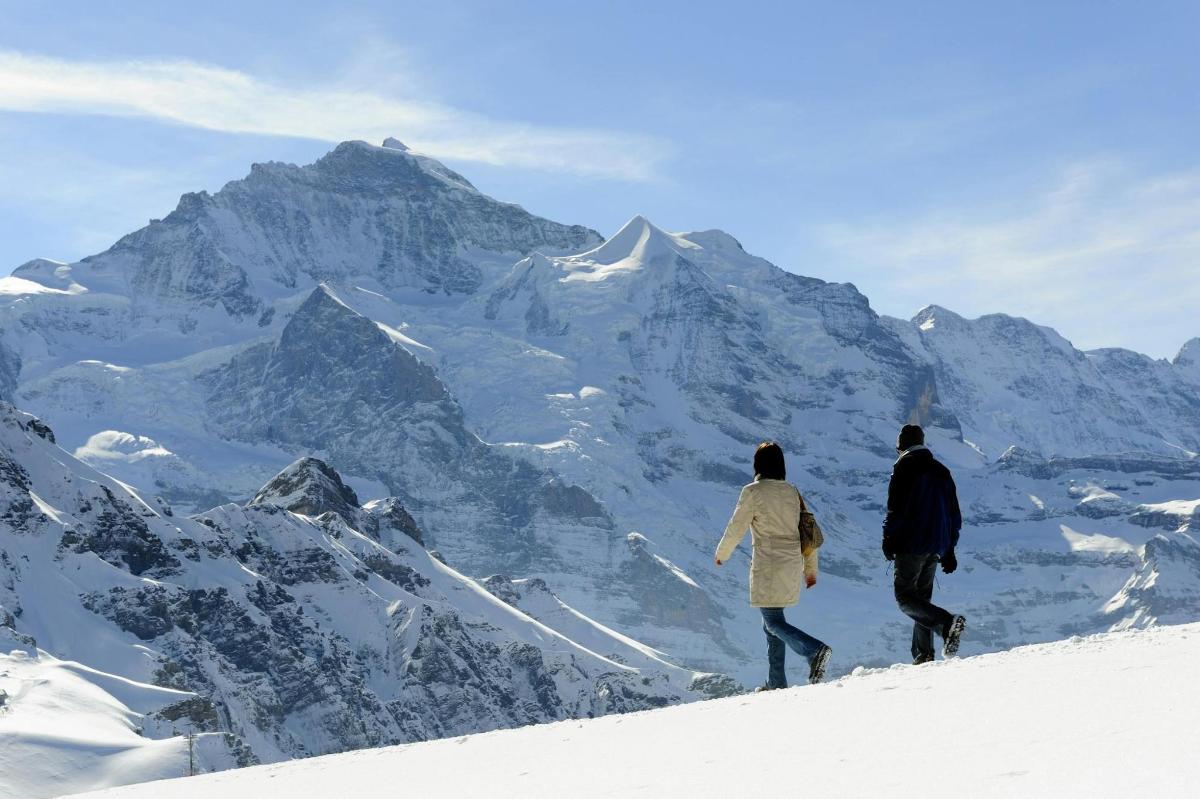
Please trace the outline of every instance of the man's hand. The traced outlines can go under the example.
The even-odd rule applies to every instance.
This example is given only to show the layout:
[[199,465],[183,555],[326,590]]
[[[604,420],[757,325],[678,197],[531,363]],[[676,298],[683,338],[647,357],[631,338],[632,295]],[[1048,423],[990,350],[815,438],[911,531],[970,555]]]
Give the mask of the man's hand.
[[897,553],[896,552],[895,547],[891,540],[886,537],[882,541],[882,550],[885,557],[888,561],[894,561]]
[[945,574],[952,574],[957,568],[957,560],[954,549],[949,549],[941,558],[942,569]]
[[805,578],[806,588],[811,589],[816,585],[817,581],[817,576],[814,574],[806,574]]
[[718,558],[714,558],[715,564],[718,567],[723,565],[723,561]]

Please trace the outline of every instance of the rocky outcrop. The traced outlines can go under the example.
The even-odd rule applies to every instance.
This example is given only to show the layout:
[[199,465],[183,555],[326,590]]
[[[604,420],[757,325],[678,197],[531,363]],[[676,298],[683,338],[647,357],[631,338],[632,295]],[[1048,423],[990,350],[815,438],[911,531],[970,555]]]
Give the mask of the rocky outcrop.
[[[168,722],[186,718],[199,731],[228,733],[237,762],[251,763],[660,706],[711,695],[690,687],[697,674],[661,660],[630,665],[602,657],[509,605],[491,598],[472,581],[443,565],[420,545],[421,533],[396,497],[378,501],[365,509],[337,472],[319,458],[302,458],[278,473],[244,506],[228,504],[190,518],[166,515],[166,509],[77,461],[50,442],[31,418],[7,407],[0,422],[0,453],[15,465],[0,478],[0,494],[10,511],[24,497],[24,523],[0,522],[0,625],[12,641],[26,640],[88,662],[141,664],[129,678],[189,692],[194,698],[161,711]],[[46,583],[63,589],[47,595]]]
[[[276,343],[253,346],[223,366],[202,375],[212,425],[224,436],[244,441],[276,443],[290,448],[322,452],[342,467],[383,482],[418,518],[436,513],[476,519],[481,553],[465,565],[492,564],[527,568],[532,559],[551,556],[525,544],[528,531],[541,515],[563,522],[607,529],[613,524],[602,506],[582,488],[564,483],[553,474],[489,446],[468,430],[461,409],[431,368],[394,341],[373,322],[341,302],[329,287],[316,288],[286,325]],[[326,496],[327,510],[350,501],[335,487],[321,488],[317,480],[312,487]],[[417,523],[379,518],[409,536]]]
[[327,513],[334,513],[350,522],[361,505],[353,490],[342,482],[340,475],[324,462],[314,457],[305,457],[293,463],[260,489],[249,502],[250,506],[267,505],[314,517]]

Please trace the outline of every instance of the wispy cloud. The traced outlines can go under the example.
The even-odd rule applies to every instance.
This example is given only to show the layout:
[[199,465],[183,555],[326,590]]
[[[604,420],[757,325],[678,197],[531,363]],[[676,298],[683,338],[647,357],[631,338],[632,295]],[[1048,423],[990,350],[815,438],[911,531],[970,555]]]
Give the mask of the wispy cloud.
[[424,98],[394,97],[345,83],[309,88],[284,87],[229,68],[183,61],[83,62],[0,50],[0,110],[144,117],[218,131],[288,136],[334,141],[349,139],[379,140],[394,134],[415,149],[435,156],[505,166],[560,171],[585,176],[637,181],[651,179],[668,152],[667,144],[654,138],[616,131],[534,125],[490,118]]
[[1079,346],[1090,347],[1124,343],[1155,355],[1170,355],[1186,338],[1200,334],[1195,311],[1200,303],[1200,170],[1157,176],[1139,175],[1114,160],[1073,164],[1052,183],[1002,211],[959,209],[866,227],[833,226],[822,230],[822,243],[833,256],[871,288],[872,298],[891,312],[910,312],[935,301],[970,315],[999,311],[1022,315],[1044,323],[1052,322]]

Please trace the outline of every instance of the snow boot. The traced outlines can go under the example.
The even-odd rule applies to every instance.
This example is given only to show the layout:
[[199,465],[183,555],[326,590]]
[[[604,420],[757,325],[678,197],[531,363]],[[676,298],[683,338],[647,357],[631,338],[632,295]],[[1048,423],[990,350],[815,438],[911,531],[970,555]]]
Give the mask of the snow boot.
[[913,659],[913,666],[918,666],[935,660],[935,657],[932,653],[928,654],[919,655]]
[[784,689],[788,686],[778,686],[762,685],[754,688],[753,692],[757,693],[770,691]]
[[811,661],[810,667],[809,684],[815,684],[821,682],[824,676],[828,662],[832,653],[831,648],[824,644]]
[[947,628],[943,637],[944,638],[943,655],[947,658],[954,657],[959,649],[961,637],[965,629],[966,623],[965,617],[956,614],[952,619]]

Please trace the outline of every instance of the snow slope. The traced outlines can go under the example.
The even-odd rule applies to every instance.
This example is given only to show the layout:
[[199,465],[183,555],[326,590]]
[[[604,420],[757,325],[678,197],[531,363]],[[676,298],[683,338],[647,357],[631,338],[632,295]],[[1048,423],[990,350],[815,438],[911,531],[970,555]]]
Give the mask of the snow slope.
[[1195,728],[1200,696],[1194,689],[1200,670],[1200,623],[1080,638],[947,662],[858,672],[833,683],[589,721],[566,722],[442,741],[365,751],[99,792],[92,797],[178,799],[219,795],[227,799],[256,799],[261,796],[384,796],[402,784],[408,794],[426,797],[494,796],[557,797],[676,796],[693,798],[781,795],[923,797],[945,795],[980,797],[1041,796],[1191,796],[1200,777]]
[[[192,731],[185,714],[200,701],[195,694],[136,682],[46,654],[19,650],[0,655],[0,797],[32,799],[59,795],[65,792],[187,775],[189,765],[188,742],[182,734]],[[223,733],[199,733],[193,742],[196,769],[204,772],[235,767]]]

